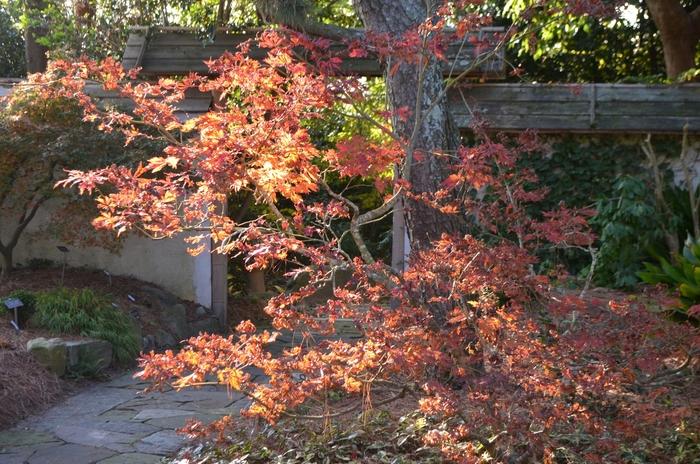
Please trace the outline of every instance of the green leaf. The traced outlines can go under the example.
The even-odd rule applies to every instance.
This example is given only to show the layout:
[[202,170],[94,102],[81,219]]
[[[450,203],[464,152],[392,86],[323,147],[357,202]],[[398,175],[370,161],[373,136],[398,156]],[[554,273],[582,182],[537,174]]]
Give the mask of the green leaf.
[[685,283],[680,285],[679,289],[682,296],[695,300],[700,298],[700,286],[685,284]]
[[687,246],[683,248],[683,257],[690,263],[697,266],[700,265],[700,259],[698,259],[694,253],[694,250],[693,250]]
[[665,258],[661,258],[660,263],[661,263],[661,267],[665,274],[666,274],[676,282],[679,283],[684,282],[688,282],[688,281],[680,270],[670,264]]

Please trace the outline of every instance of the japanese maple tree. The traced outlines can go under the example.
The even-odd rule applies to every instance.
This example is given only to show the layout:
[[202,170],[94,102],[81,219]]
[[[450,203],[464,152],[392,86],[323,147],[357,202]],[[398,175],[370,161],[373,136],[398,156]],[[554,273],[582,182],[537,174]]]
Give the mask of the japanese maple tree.
[[[81,101],[86,117],[106,131],[122,131],[129,139],[156,138],[168,143],[163,151],[136,168],[115,166],[89,171],[72,170],[60,184],[98,195],[99,214],[93,225],[122,233],[135,228],[154,237],[169,237],[188,229],[201,232],[190,239],[193,253],[202,251],[204,240],[212,240],[220,252],[243,255],[250,269],[286,262],[289,278],[305,275],[301,288],[271,297],[265,310],[272,318],[275,331],[260,331],[250,322],[241,322],[231,336],[207,335],[191,338],[180,352],[144,355],[140,375],[158,386],[195,387],[215,382],[249,397],[250,405],[242,414],[275,423],[288,417],[327,420],[359,410],[367,414],[395,401],[409,399],[430,421],[423,440],[455,462],[553,462],[564,443],[574,456],[587,462],[621,462],[623,454],[641,437],[663,435],[667,428],[692,419],[698,405],[664,401],[669,381],[676,382],[697,357],[698,331],[664,322],[633,301],[588,302],[553,289],[548,279],[533,273],[534,253],[540,246],[592,247],[594,239],[585,220],[592,212],[560,208],[533,219],[526,207],[544,197],[532,173],[515,169],[518,155],[536,145],[530,133],[515,141],[496,138],[477,128],[478,143],[451,151],[419,148],[422,121],[437,104],[394,107],[389,112],[361,113],[386,134],[385,144],[356,134],[329,150],[316,147],[308,133],[309,122],[363,97],[363,80],[338,74],[342,60],[327,41],[290,32],[265,31],[256,41],[268,54],[261,62],[248,57],[248,45],[208,63],[213,78],[194,75],[143,83],[113,60],[52,63],[47,73],[31,77],[50,96],[60,95]],[[373,256],[363,237],[363,228],[390,213],[401,197],[459,222],[464,231],[419,239],[402,274]],[[424,69],[445,55],[443,29],[449,20],[458,39],[483,22],[471,16],[453,17],[445,6],[402,36],[373,35],[347,43],[347,51],[356,57],[370,52]],[[380,206],[367,210],[330,185],[330,175],[349,181],[392,172],[376,185],[385,199]],[[249,192],[269,213],[239,224],[223,213],[222,205],[230,193]],[[193,88],[217,96],[213,110],[183,122],[174,107]],[[94,80],[135,103],[131,112],[100,106],[85,94],[85,80]],[[416,164],[438,162],[447,170],[434,189],[414,189],[411,173]],[[338,411],[327,405],[319,413],[303,414],[298,408],[314,400],[324,401],[330,392],[342,392],[351,400]],[[363,337],[353,342],[329,338],[339,318],[353,320]],[[300,343],[273,357],[268,347],[283,329],[299,333]],[[235,421],[226,417],[210,426],[191,424],[187,430],[195,434],[218,432],[222,438]],[[344,220],[358,251],[355,257],[341,246],[343,237],[333,225]],[[333,297],[321,302],[309,298],[319,287],[333,284]],[[416,128],[405,137],[390,121]],[[340,269],[353,276],[346,284],[335,279]],[[578,433],[599,440],[573,442]],[[264,371],[264,378],[252,377],[251,367]],[[329,201],[320,204],[318,194],[324,193]]]

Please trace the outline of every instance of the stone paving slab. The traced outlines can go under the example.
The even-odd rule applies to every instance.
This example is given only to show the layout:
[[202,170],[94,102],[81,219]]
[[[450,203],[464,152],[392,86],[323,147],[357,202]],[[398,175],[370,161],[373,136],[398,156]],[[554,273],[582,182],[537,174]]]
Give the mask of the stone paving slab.
[[161,462],[162,457],[155,455],[139,453],[127,453],[114,456],[101,461],[97,464],[157,464]]
[[170,391],[144,393],[140,391],[147,385],[137,379],[133,379],[129,373],[108,382],[94,386],[71,397],[40,415],[26,419],[14,428],[0,433],[0,464],[158,464],[162,458],[178,451],[186,442],[185,438],[174,431],[191,418],[208,422],[227,414],[234,414],[247,405],[247,400],[238,395],[231,395],[223,388],[208,387],[200,390]]
[[[116,454],[115,452],[106,449],[73,444],[68,443],[57,447],[43,448],[38,450],[27,459],[27,464],[75,464],[79,463],[84,464],[94,464]],[[3,455],[0,455],[1,460]]]
[[142,452],[147,453],[161,455],[169,455],[174,453],[184,446],[186,441],[182,435],[178,434],[173,430],[164,430],[151,435],[136,443],[135,444],[136,449]]

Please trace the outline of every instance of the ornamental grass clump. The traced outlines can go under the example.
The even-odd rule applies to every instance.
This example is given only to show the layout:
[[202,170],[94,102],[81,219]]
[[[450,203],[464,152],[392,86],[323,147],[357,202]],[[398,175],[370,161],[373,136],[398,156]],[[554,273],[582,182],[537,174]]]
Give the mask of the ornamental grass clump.
[[39,293],[36,296],[35,313],[32,319],[33,325],[44,328],[58,334],[64,334],[77,335],[105,340],[112,344],[115,361],[120,364],[127,364],[134,361],[139,352],[139,340],[136,330],[128,316],[113,307],[106,297],[90,289],[74,289],[61,288]]

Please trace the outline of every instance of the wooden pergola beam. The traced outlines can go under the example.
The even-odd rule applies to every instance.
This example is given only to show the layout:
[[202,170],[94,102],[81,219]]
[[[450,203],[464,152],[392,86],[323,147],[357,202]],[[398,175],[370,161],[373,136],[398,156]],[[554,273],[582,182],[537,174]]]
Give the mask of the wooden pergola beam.
[[[204,62],[220,56],[226,51],[234,51],[245,41],[254,40],[260,30],[252,30],[243,32],[224,29],[217,30],[213,37],[203,38],[192,29],[180,28],[159,28],[137,27],[131,30],[122,59],[124,67],[128,69],[140,67],[144,75],[152,76],[169,75],[182,75],[192,72],[206,75],[209,71]],[[487,78],[492,80],[505,78],[505,63],[503,55],[503,47],[498,48],[488,45],[503,29],[494,27],[483,29],[472,35],[477,45],[468,37],[461,41],[450,45],[447,55],[450,59],[445,65],[445,74],[455,76],[466,70],[469,77]],[[370,77],[382,76],[385,68],[375,57],[369,56],[364,58],[345,58],[341,67],[345,73]],[[257,60],[266,57],[266,50],[253,45],[248,55]],[[347,48],[345,44],[335,43],[330,47],[341,55]],[[480,63],[475,66],[475,61]]]

